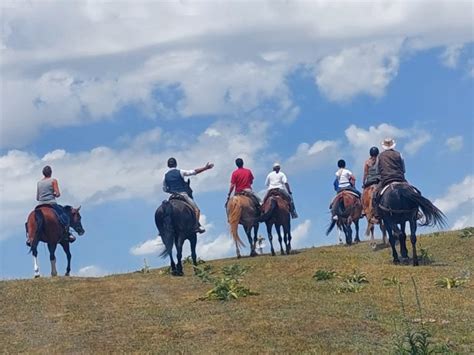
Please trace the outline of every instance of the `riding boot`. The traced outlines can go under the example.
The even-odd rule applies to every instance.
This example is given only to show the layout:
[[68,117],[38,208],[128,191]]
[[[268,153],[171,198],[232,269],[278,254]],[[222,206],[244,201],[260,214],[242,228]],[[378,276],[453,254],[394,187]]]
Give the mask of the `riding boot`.
[[290,205],[290,212],[292,219],[294,219],[298,218],[298,215],[295,209],[295,206],[293,202],[291,202]]
[[64,241],[71,243],[72,243],[77,239],[70,233],[69,228],[69,227],[65,227],[64,234]]
[[200,234],[205,232],[205,229],[203,228],[202,227],[199,220],[200,220],[200,211],[198,208],[196,211],[196,221],[195,232]]

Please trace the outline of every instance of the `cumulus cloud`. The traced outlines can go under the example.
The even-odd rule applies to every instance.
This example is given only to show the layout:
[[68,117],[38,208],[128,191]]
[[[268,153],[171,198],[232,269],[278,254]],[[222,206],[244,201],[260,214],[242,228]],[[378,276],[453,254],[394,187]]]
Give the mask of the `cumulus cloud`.
[[417,134],[412,140],[405,144],[404,149],[408,154],[413,155],[423,146],[431,140],[432,136],[427,132],[421,131],[423,132],[417,132]]
[[297,248],[306,247],[308,246],[308,242],[309,232],[311,228],[311,220],[307,219],[305,221],[301,223],[292,230],[292,247]]
[[454,152],[461,150],[463,146],[464,142],[464,140],[462,136],[454,136],[446,139],[445,144],[449,149],[450,150]]
[[164,247],[162,242],[161,237],[157,236],[157,237],[146,241],[135,246],[130,249],[130,253],[133,255],[139,256],[143,255],[156,254],[160,253],[163,249]]
[[462,216],[457,219],[453,224],[451,228],[451,230],[457,230],[465,228],[474,226],[474,214],[471,209],[471,213],[468,215]]
[[299,145],[295,154],[288,158],[284,164],[285,170],[291,173],[296,173],[307,170],[312,170],[325,165],[327,163],[333,159],[338,151],[339,143],[336,141],[328,141],[330,140],[323,141],[319,140],[311,145],[307,143],[302,143]]
[[295,69],[303,68],[314,74],[317,87],[331,100],[344,101],[361,94],[381,97],[398,72],[400,59],[406,53],[441,46],[446,46],[446,63],[455,63],[459,46],[472,40],[470,2],[426,1],[382,3],[376,1],[363,3],[294,1],[290,2],[259,1],[250,3],[180,2],[75,2],[66,4],[53,2],[2,2],[2,26],[0,42],[2,53],[2,110],[1,145],[7,148],[18,147],[27,144],[45,129],[83,124],[112,118],[124,107],[133,106],[152,118],[172,118],[205,115],[243,119],[250,113],[272,106],[269,112],[278,119],[291,120],[298,115],[299,109],[293,102],[287,79]]
[[81,267],[75,276],[84,277],[99,277],[104,276],[110,273],[98,266],[94,265],[88,265],[90,266]]
[[453,69],[457,67],[459,59],[460,56],[463,48],[463,45],[455,44],[447,47],[441,55],[441,60],[444,65],[449,68]]
[[[233,157],[242,156],[249,166],[264,166],[258,163],[262,158],[258,154],[266,145],[267,124],[261,122],[243,126],[217,122],[195,137],[188,137],[188,141],[183,145],[160,145],[155,140],[161,137],[161,130],[154,129],[130,139],[124,147],[114,149],[104,146],[81,152],[69,153],[63,150],[56,150],[39,157],[34,154],[12,149],[0,158],[1,193],[0,210],[1,239],[7,238],[15,230],[22,226],[28,213],[35,205],[36,183],[41,177],[41,169],[46,164],[52,164],[54,176],[58,178],[62,195],[59,202],[74,205],[95,205],[110,201],[138,198],[155,202],[165,198],[162,188],[162,178],[167,169],[165,163],[169,156],[175,156],[183,169],[192,169],[202,166],[210,159],[216,166],[203,174],[192,178],[192,187],[198,194],[228,188],[228,172],[233,169]],[[204,133],[209,129],[222,132],[222,135],[211,135]],[[196,161],[196,157],[201,157],[202,161]],[[260,171],[256,167],[255,174]],[[208,224],[204,217],[203,223]],[[170,138],[172,142],[176,139]]]
[[467,175],[462,182],[451,185],[448,189],[447,193],[443,196],[435,200],[434,204],[445,213],[448,213],[454,211],[461,206],[465,204],[469,204],[471,211],[474,209],[474,175]]

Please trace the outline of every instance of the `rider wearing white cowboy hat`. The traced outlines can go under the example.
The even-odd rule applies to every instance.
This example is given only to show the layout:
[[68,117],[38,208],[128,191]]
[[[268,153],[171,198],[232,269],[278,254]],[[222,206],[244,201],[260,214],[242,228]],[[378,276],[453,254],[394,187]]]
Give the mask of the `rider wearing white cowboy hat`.
[[284,173],[280,171],[280,163],[276,162],[273,165],[273,170],[266,176],[265,184],[267,188],[267,192],[265,196],[264,201],[265,201],[270,190],[274,189],[278,189],[290,203],[290,213],[293,219],[298,217],[296,212],[290,187],[288,183],[288,179]]
[[405,163],[400,153],[394,150],[396,143],[393,138],[386,138],[380,143],[384,151],[378,155],[378,171],[380,175],[380,182],[374,195],[374,211],[376,215],[376,220],[378,217],[377,208],[379,200],[379,193],[385,186],[393,182],[406,182],[405,175]]

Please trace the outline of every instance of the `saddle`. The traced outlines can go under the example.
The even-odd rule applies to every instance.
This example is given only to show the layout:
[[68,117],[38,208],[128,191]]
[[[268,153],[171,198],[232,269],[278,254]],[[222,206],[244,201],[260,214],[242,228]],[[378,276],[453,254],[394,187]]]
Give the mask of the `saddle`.
[[259,209],[260,211],[260,203],[256,197],[251,193],[246,191],[242,191],[235,193],[235,196],[244,196],[250,198],[250,199],[254,204],[258,211]]
[[271,197],[279,197],[288,202],[289,203],[291,202],[289,198],[284,194],[277,188],[273,188],[275,189],[270,189],[266,195],[264,200],[263,203],[263,204]]
[[385,192],[389,188],[393,190],[395,186],[400,185],[404,185],[412,189],[416,193],[421,195],[421,193],[418,189],[407,182],[400,182],[394,181],[396,182],[392,182],[383,187],[379,194],[380,198]]

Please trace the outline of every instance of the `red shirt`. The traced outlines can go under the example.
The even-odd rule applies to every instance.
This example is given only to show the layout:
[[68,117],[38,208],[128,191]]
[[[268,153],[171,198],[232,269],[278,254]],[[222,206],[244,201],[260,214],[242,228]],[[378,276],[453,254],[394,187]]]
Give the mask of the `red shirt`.
[[238,168],[232,173],[231,180],[231,184],[235,185],[235,193],[240,192],[244,190],[245,189],[247,189],[251,188],[252,182],[253,184],[254,177],[250,169],[244,168]]

